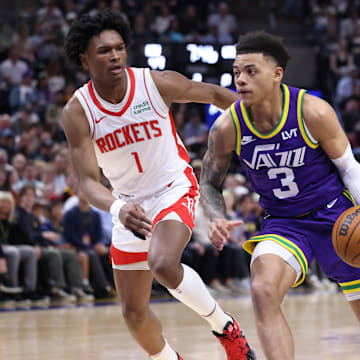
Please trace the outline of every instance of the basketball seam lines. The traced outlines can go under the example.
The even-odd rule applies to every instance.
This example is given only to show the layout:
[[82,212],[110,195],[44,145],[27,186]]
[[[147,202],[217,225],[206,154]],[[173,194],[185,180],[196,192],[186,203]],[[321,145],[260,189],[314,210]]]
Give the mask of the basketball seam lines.
[[348,247],[349,244],[352,236],[356,229],[360,224],[360,222],[358,222],[354,228],[348,239],[345,249],[344,256],[344,258],[346,258],[346,254]]

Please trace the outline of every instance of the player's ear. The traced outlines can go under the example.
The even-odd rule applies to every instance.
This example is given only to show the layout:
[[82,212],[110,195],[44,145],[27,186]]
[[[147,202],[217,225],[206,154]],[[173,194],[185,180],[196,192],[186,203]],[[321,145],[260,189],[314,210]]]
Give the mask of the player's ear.
[[279,66],[277,66],[274,71],[275,79],[276,80],[280,82],[282,81],[283,75],[283,68]]
[[87,54],[83,53],[80,53],[79,56],[79,58],[83,68],[88,71],[89,70],[88,63],[88,58]]

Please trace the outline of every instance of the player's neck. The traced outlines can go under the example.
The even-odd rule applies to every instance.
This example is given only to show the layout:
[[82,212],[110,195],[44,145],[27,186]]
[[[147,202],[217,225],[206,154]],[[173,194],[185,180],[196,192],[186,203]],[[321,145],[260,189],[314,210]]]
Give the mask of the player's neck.
[[283,92],[280,87],[279,90],[275,92],[273,96],[264,100],[258,105],[250,106],[248,110],[251,120],[258,131],[265,133],[269,132],[274,129],[279,122],[282,114],[283,104]]
[[104,100],[108,102],[113,104],[117,104],[121,102],[125,96],[128,84],[127,83],[127,79],[125,76],[125,79],[112,85],[106,84],[101,81],[94,79],[92,79],[93,86],[94,86],[98,95]]

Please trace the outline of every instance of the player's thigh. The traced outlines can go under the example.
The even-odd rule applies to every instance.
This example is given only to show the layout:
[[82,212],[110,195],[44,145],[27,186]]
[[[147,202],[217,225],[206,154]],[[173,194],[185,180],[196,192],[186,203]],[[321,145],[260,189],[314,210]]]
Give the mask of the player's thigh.
[[148,258],[149,263],[155,261],[156,263],[156,259],[166,259],[170,262],[180,262],[182,253],[190,238],[191,233],[189,227],[181,221],[173,220],[165,220],[156,224],[152,234]]
[[148,305],[150,300],[151,290],[152,286],[153,276],[152,272],[148,270],[123,270],[113,269],[115,286],[123,306],[128,308],[130,307],[135,310],[138,309],[142,309]]

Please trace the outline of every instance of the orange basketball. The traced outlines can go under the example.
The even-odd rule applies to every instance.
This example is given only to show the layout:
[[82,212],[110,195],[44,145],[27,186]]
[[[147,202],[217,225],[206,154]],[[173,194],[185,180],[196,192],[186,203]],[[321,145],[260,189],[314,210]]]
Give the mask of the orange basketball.
[[356,206],[348,209],[342,213],[335,223],[332,232],[332,240],[334,248],[339,257],[345,262],[350,265],[356,267],[360,268],[360,206]]

